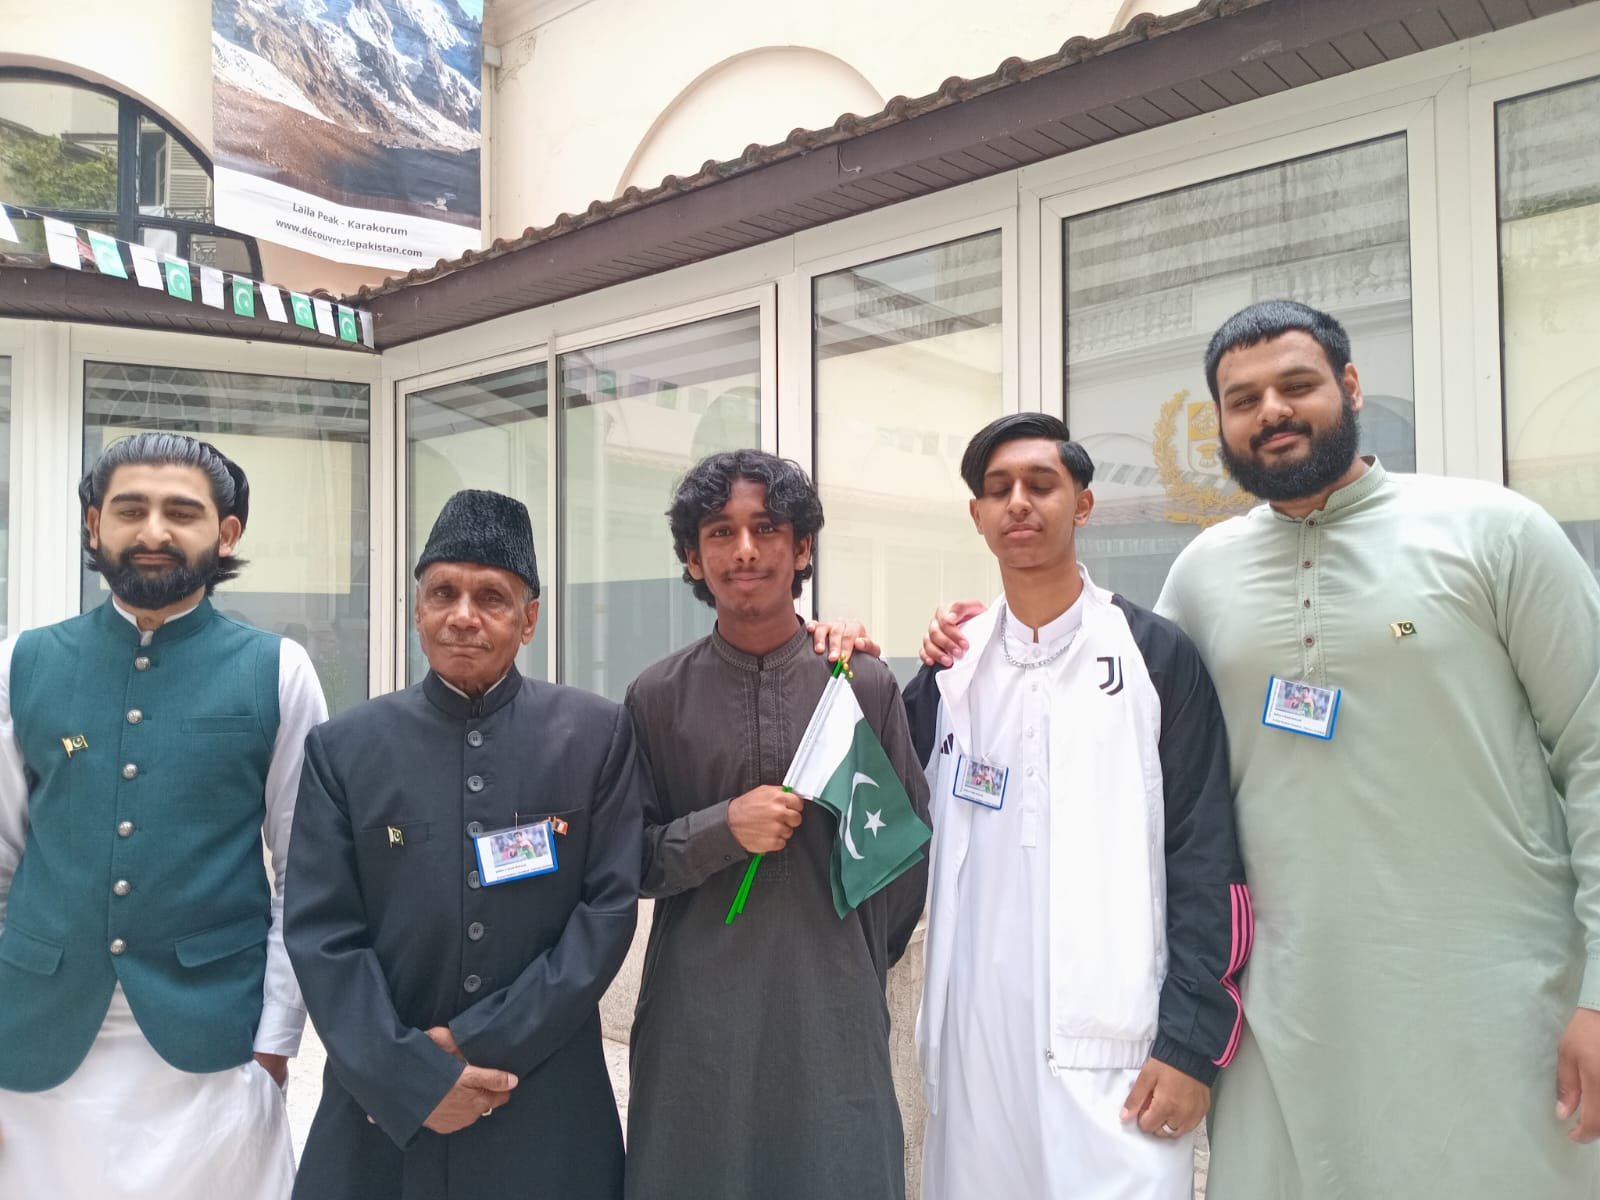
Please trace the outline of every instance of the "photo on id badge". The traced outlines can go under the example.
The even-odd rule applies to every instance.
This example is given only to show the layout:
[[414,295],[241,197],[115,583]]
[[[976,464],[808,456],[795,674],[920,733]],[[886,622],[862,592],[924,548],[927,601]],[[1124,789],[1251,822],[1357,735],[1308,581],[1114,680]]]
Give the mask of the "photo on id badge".
[[536,822],[489,832],[473,838],[481,882],[487,886],[548,873],[558,868],[550,820]]
[[1270,678],[1262,720],[1264,725],[1325,740],[1333,738],[1342,691],[1337,688],[1326,688],[1307,682],[1282,679],[1274,676]]
[[991,809],[1000,810],[1003,804],[1008,772],[1008,768],[995,764],[963,756],[958,757],[955,778],[952,790],[955,796]]

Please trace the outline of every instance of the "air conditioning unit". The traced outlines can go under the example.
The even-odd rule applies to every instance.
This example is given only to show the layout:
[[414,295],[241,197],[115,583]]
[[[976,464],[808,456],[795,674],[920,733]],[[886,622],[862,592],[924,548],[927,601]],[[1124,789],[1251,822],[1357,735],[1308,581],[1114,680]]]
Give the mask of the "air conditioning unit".
[[212,219],[212,202],[211,179],[205,167],[199,162],[176,140],[168,139],[167,144],[165,183],[165,206],[168,214],[176,218],[209,223]]

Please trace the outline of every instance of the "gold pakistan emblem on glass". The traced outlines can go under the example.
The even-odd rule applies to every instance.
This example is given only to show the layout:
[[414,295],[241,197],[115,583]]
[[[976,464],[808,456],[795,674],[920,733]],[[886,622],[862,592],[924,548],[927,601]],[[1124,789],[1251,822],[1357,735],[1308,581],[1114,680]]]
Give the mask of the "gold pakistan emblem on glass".
[[[1188,390],[1183,388],[1162,405],[1152,430],[1152,454],[1157,473],[1168,496],[1180,507],[1163,514],[1168,522],[1209,526],[1247,511],[1254,502],[1227,478],[1219,456],[1220,432],[1216,406],[1208,400],[1192,401]],[[1180,413],[1184,416],[1183,442],[1184,456],[1180,467],[1178,421]]]

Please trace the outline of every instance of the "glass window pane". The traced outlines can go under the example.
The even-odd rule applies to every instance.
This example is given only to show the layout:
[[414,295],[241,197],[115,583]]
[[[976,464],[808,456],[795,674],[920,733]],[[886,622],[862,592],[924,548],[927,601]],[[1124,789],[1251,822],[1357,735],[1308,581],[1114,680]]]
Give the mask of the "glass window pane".
[[563,533],[562,680],[618,700],[641,668],[710,631],[714,611],[694,598],[675,556],[665,516],[676,480],[700,458],[717,451],[760,446],[760,311],[752,309],[559,356],[556,367],[563,415]]
[[[428,670],[411,618],[416,594],[410,573],[447,498],[463,488],[489,489],[513,496],[525,503],[530,512],[543,594],[554,579],[547,491],[549,420],[546,363],[540,362],[475,379],[414,392],[406,397],[407,490],[407,682],[417,682]],[[542,615],[531,644],[520,651],[516,663],[524,676],[547,679],[547,625]]]
[[243,274],[249,274],[252,270],[247,244],[241,238],[219,237],[207,234],[193,234],[190,238],[189,261]]
[[[32,218],[13,217],[13,223],[18,235],[17,245],[0,244],[0,253],[47,255],[47,245],[42,221]],[[116,237],[116,227],[113,221],[97,222],[78,222],[77,228],[94,230]]]
[[994,559],[971,525],[958,465],[970,436],[1003,412],[1003,370],[1001,233],[992,232],[818,277],[813,286],[817,480],[827,520],[819,541],[817,612],[830,619],[860,618],[882,642],[886,659],[903,683],[916,671],[921,632],[937,602],[960,596],[991,597],[1000,588]]
[[1094,514],[1078,538],[1079,555],[1097,582],[1145,605],[1154,603],[1173,558],[1201,529],[1247,509],[1253,502],[1230,482],[1217,458],[1217,422],[1203,372],[1203,350],[1216,328],[1234,312],[1261,299],[1292,298],[1334,314],[1349,330],[1366,400],[1360,423],[1362,452],[1377,454],[1389,470],[1414,471],[1415,457],[1406,141],[1400,134],[1066,219],[1064,223],[1067,403],[1069,426],[1096,463]]
[[115,211],[117,200],[117,154],[118,102],[110,97],[71,85],[22,79],[0,80],[0,196],[10,203],[53,209]]
[[[364,384],[115,363],[85,363],[84,414],[84,464],[87,468],[106,445],[122,436],[151,429],[180,432],[207,440],[242,466],[251,483],[251,509],[240,554],[249,564],[238,579],[221,586],[213,601],[218,609],[257,627],[300,641],[309,650],[331,710],[337,712],[367,697],[368,676],[369,388]],[[99,574],[84,570],[81,597],[84,611],[104,601],[109,595]]]
[[137,201],[141,215],[164,217],[209,225],[213,220],[212,180],[205,166],[192,156],[187,149],[156,122],[147,117],[140,117],[138,138],[139,150]]
[[7,601],[9,577],[9,491],[11,391],[11,359],[0,356],[0,638],[9,634]]
[[1504,410],[1507,484],[1539,502],[1559,521],[1589,563],[1600,575],[1600,307],[1594,298],[1600,294],[1600,78],[1499,104],[1497,113]]
[[163,228],[144,227],[139,230],[139,239],[140,243],[154,250],[158,257],[178,254],[179,241],[177,231]]

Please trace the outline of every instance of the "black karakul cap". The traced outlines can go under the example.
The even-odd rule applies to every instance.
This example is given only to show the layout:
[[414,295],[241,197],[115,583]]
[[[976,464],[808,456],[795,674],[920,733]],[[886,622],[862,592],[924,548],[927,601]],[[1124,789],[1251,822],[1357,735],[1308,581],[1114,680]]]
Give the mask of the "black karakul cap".
[[503,569],[514,573],[528,583],[537,598],[540,589],[530,517],[526,506],[515,498],[492,491],[467,489],[457,492],[447,500],[436,521],[413,573],[419,579],[426,567],[436,562],[463,562]]

